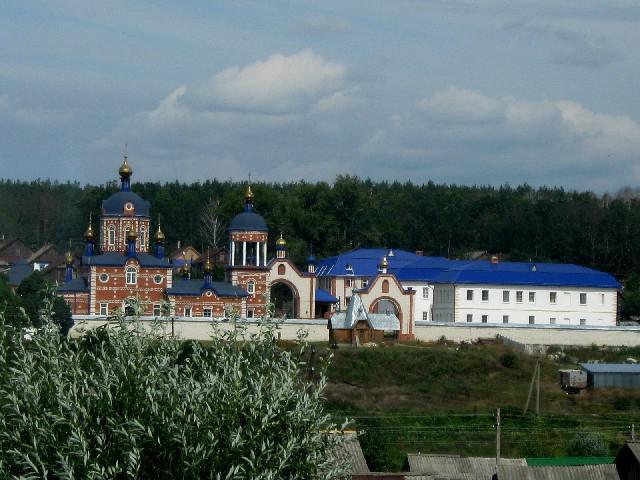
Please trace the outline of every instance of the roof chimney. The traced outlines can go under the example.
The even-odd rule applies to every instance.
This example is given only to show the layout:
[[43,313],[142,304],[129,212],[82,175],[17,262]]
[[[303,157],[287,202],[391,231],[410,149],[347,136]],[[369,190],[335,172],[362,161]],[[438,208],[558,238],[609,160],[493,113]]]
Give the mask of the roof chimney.
[[498,264],[499,262],[499,260],[498,256],[495,255],[491,257],[491,264]]

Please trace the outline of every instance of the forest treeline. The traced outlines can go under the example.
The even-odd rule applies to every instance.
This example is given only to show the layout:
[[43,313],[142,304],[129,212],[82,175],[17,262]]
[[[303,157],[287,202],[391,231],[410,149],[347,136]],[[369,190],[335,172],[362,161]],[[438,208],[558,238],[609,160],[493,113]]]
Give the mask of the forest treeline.
[[[376,182],[351,176],[340,176],[332,183],[258,183],[251,186],[255,196],[255,210],[265,217],[271,232],[271,248],[281,230],[288,243],[288,253],[294,261],[302,263],[312,245],[314,255],[321,257],[358,247],[386,246],[457,258],[478,250],[507,255],[514,260],[554,261],[575,263],[622,275],[640,271],[640,199],[630,189],[613,195],[531,186],[462,186],[427,183]],[[90,211],[97,228],[101,201],[119,188],[115,182],[99,186],[38,180],[29,182],[2,180],[0,184],[0,235],[20,238],[35,248],[48,241],[64,249],[69,239],[80,250]],[[181,241],[182,245],[191,244],[200,250],[210,243],[203,229],[203,213],[215,217],[221,225],[218,245],[226,244],[225,226],[233,216],[242,210],[246,183],[212,180],[199,183],[133,183],[132,190],[150,202],[154,229],[160,216],[170,251]]]

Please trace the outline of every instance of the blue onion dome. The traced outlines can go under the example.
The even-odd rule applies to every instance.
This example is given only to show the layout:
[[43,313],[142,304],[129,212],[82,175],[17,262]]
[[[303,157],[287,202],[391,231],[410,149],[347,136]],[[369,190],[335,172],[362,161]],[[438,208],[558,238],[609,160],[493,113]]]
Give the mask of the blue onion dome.
[[253,211],[253,207],[254,195],[249,185],[245,194],[245,210],[234,217],[231,221],[228,228],[229,231],[253,231],[268,232],[268,228],[263,217]]
[[316,259],[312,254],[308,256],[306,260],[307,262],[307,264],[314,264],[316,263]]
[[150,208],[150,204],[138,195],[130,191],[120,191],[113,194],[102,202],[102,213],[105,215],[122,215],[129,204],[133,206],[135,210],[135,216],[149,217]]

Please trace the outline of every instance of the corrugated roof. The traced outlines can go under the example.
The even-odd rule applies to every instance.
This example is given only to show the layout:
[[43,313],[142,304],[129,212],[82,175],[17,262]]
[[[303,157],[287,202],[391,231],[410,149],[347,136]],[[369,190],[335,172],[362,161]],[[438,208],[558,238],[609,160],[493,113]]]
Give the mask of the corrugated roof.
[[595,373],[640,373],[640,364],[624,364],[602,363],[580,363],[580,368],[581,367],[588,372]]
[[615,464],[607,464],[604,465],[564,466],[532,467],[508,465],[499,465],[497,471],[497,479],[500,480],[620,480]]
[[[447,260],[441,257],[423,257],[403,250],[387,249],[378,248],[374,249],[362,248],[343,253],[337,256],[330,257],[320,260],[316,266],[316,276],[345,276],[349,275],[371,277],[376,275],[378,271],[378,265],[384,256],[387,256],[388,266],[388,271],[393,272],[409,264],[420,260],[427,261],[430,259],[434,259],[438,261]],[[392,250],[393,255],[389,255]]]
[[359,294],[354,293],[349,302],[346,312],[342,312],[334,313],[330,319],[330,324],[332,329],[353,329],[359,321],[367,321],[370,327],[377,330],[392,331],[400,331],[400,325],[399,321],[395,314],[383,313],[368,313],[362,302]]
[[474,261],[453,266],[442,272],[434,281],[438,283],[511,285],[562,286],[570,286],[620,289],[620,284],[609,274],[584,267],[570,264],[531,263],[527,262],[507,262],[493,263],[486,261]]
[[[204,289],[204,279],[181,279],[174,281],[172,287],[165,292],[169,295],[199,296]],[[218,297],[244,297],[248,296],[247,292],[242,288],[226,282],[212,282],[211,289]]]
[[[481,480],[490,479],[496,470],[496,458],[470,457],[462,457],[454,455],[440,455],[408,454],[409,467],[411,472],[422,473],[440,478],[442,476],[454,478],[467,478],[473,480]],[[514,459],[503,458],[500,463],[509,465],[526,466],[526,461],[524,458]]]
[[367,473],[370,471],[364,456],[358,439],[356,434],[351,433],[347,434],[344,434],[344,439],[332,453],[337,462],[346,462],[350,467],[349,473]]

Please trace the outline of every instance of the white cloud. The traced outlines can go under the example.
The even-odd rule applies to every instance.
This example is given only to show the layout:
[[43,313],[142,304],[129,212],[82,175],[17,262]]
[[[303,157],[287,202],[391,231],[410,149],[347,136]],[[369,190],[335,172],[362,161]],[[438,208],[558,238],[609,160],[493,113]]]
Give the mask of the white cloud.
[[640,149],[640,123],[627,116],[596,113],[573,101],[529,101],[512,97],[490,97],[471,90],[450,87],[423,100],[415,110],[391,117],[386,128],[378,129],[360,146],[361,155],[383,165],[394,157],[393,166],[429,172],[431,177],[445,177],[447,181],[461,182],[516,183],[524,182],[568,185],[575,183],[581,176],[595,188],[601,190],[608,184],[614,185],[631,181],[640,181],[635,167]]
[[340,64],[327,61],[309,49],[293,55],[274,54],[267,59],[243,67],[235,66],[226,69],[214,75],[207,84],[194,89],[196,100],[208,106],[220,106],[242,111],[260,111],[278,113],[297,111],[305,108],[308,104],[343,87],[345,82],[346,68]]

